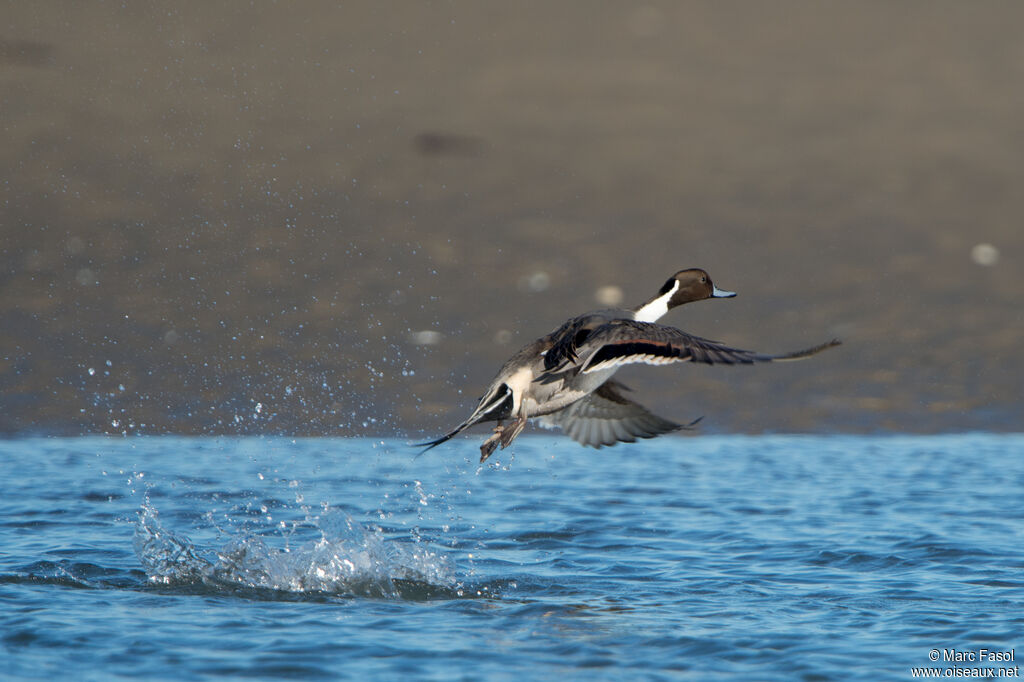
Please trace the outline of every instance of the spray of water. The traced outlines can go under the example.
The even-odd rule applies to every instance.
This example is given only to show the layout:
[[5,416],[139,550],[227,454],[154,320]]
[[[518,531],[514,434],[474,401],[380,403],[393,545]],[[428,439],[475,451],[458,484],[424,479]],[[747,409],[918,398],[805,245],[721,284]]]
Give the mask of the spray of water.
[[452,562],[445,555],[423,542],[404,542],[387,538],[380,529],[364,527],[346,513],[333,511],[307,519],[308,529],[315,538],[293,547],[275,548],[263,536],[241,535],[232,538],[209,558],[188,539],[165,529],[154,506],[147,500],[138,512],[133,542],[135,551],[151,582],[163,585],[198,585],[218,589],[238,589],[302,594],[383,598],[428,598],[439,593],[461,593]]

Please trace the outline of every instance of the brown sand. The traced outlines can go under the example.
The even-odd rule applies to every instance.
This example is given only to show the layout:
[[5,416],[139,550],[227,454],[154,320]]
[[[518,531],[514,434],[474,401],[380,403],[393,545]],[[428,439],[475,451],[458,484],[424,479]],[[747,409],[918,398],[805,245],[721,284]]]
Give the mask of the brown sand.
[[701,265],[739,298],[695,304],[666,319],[690,332],[767,352],[790,350],[838,336],[846,345],[803,363],[747,368],[631,368],[620,375],[655,412],[684,421],[704,414],[703,432],[1021,430],[1024,293],[1024,4],[928,2],[720,3],[182,3],[122,7],[115,3],[8,3],[0,29],[0,120],[3,124],[0,230],[0,432],[279,432],[303,434],[434,434],[460,419],[502,361],[521,344],[592,306],[600,286],[621,286],[628,304],[640,302],[678,268]]

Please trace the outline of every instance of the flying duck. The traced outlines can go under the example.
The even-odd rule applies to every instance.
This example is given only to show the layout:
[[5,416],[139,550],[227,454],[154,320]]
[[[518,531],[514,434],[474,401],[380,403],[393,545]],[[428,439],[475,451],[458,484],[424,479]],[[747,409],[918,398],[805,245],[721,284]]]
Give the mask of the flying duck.
[[769,355],[731,347],[656,323],[667,311],[682,304],[712,298],[731,298],[737,294],[717,288],[703,269],[685,269],[672,275],[653,298],[633,309],[606,309],[587,313],[568,320],[557,329],[522,348],[503,365],[468,418],[446,434],[434,440],[417,444],[424,452],[448,440],[469,427],[482,422],[498,421],[493,433],[480,447],[482,463],[500,446],[503,450],[519,435],[528,419],[535,418],[544,426],[559,427],[571,438],[582,445],[596,448],[691,428],[700,419],[685,425],[659,417],[622,395],[627,388],[610,378],[623,365],[637,363],[660,365],[682,362],[731,365],[803,359],[841,343],[836,339],[807,349],[779,355]]

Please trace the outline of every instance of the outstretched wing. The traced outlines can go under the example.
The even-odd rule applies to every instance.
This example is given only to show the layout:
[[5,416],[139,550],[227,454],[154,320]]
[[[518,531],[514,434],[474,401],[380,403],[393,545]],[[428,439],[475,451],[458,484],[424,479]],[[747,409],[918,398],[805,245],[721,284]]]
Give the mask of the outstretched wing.
[[794,360],[811,356],[841,343],[835,339],[813,347],[788,353],[772,355],[734,348],[718,342],[691,335],[673,327],[629,320],[615,320],[604,325],[590,334],[583,348],[579,349],[578,354],[584,360],[579,365],[579,371],[585,373],[631,363],[664,364],[683,362],[698,362],[708,364],[746,364]]
[[613,318],[602,312],[596,312],[569,320],[558,329],[550,334],[551,342],[551,348],[547,350],[544,356],[544,369],[548,372],[561,372],[567,365],[577,362],[579,358],[578,353],[592,335],[610,322]]
[[699,419],[685,426],[655,415],[642,406],[624,397],[620,391],[629,389],[610,379],[592,393],[561,410],[539,418],[542,425],[561,428],[569,437],[582,445],[598,448],[621,442],[634,442],[639,438],[651,438],[659,435],[693,426]]

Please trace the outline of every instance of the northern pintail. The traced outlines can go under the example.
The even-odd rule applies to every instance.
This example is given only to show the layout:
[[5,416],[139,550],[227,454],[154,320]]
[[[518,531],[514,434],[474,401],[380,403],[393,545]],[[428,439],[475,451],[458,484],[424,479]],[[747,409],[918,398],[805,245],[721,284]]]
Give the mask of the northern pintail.
[[669,278],[654,297],[634,309],[606,309],[587,313],[571,319],[552,332],[523,347],[504,364],[469,417],[451,431],[434,440],[417,444],[429,450],[473,425],[487,421],[498,421],[493,433],[481,446],[481,463],[500,445],[504,449],[520,434],[528,419],[537,418],[541,425],[561,428],[568,436],[582,445],[596,447],[637,440],[691,427],[659,417],[622,395],[625,387],[610,378],[623,365],[637,363],[660,365],[682,362],[731,365],[802,359],[841,343],[836,339],[807,349],[773,356],[734,348],[655,322],[671,309],[686,303],[712,298],[731,298],[737,294],[717,288],[703,269],[685,269]]

